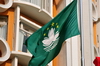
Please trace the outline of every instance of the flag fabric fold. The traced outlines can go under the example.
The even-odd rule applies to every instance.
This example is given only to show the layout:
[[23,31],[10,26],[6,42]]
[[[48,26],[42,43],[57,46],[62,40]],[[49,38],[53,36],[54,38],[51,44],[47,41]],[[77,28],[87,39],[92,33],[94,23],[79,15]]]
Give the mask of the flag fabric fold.
[[55,17],[49,22],[41,28],[32,34],[25,42],[25,44],[30,52],[33,56],[30,61],[28,66],[45,66],[57,56],[60,51],[61,47],[62,47],[62,43],[67,39],[69,38],[80,34],[79,31],[78,27],[77,12],[77,0],[72,1],[67,7],[66,7]]

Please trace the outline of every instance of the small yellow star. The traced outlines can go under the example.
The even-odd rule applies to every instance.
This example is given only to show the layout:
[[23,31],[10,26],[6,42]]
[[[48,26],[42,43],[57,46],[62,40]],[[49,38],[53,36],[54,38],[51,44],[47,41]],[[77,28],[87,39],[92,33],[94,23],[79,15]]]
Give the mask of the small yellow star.
[[44,36],[46,36],[46,33],[44,33]]
[[59,25],[57,25],[56,28],[59,28]]
[[49,28],[46,29],[49,30]]
[[58,23],[55,24],[58,25]]
[[54,26],[54,23],[50,24],[53,26]]

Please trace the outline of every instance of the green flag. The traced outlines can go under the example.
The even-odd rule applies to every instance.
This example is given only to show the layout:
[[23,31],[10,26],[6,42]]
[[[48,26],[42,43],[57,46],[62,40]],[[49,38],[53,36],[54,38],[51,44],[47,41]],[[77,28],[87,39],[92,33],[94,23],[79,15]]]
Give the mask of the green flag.
[[30,61],[29,64],[29,66],[45,66],[52,60],[57,56],[61,49],[62,45],[63,42],[67,39],[73,36],[78,35],[79,35],[78,23],[77,16],[77,0],[75,0],[72,2],[59,13],[58,15],[45,25],[34,33],[26,40],[25,44],[33,56]]

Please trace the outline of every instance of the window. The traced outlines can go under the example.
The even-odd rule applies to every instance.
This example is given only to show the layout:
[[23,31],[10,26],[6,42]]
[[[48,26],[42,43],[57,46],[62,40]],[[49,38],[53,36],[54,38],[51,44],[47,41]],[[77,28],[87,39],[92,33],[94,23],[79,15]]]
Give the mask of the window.
[[19,51],[26,52],[28,52],[26,46],[23,44],[28,37],[35,31],[37,31],[32,27],[31,27],[28,25],[22,22],[20,22],[19,29],[20,27],[19,32],[19,48],[18,46]]
[[34,5],[35,4],[39,6],[41,6],[41,0],[33,0],[31,1]]
[[44,9],[49,13],[52,15],[52,0],[43,0],[43,9]]
[[0,37],[1,37],[5,39],[7,38],[7,17],[5,16],[0,16]]

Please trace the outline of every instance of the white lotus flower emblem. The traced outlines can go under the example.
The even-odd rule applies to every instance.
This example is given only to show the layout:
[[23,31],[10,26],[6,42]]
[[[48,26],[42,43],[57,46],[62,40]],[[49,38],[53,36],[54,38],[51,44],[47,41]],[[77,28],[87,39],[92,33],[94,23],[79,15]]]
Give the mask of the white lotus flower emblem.
[[[49,30],[48,35],[48,37],[45,37],[43,41],[41,42],[43,42],[43,46],[45,46],[45,48],[43,48],[47,51],[50,51],[52,49],[57,45],[57,42],[56,42],[59,38],[58,39],[59,34],[58,30],[55,35],[55,32],[54,34],[55,28],[51,28],[51,30]],[[56,43],[56,44],[54,43],[55,41]],[[56,45],[53,45],[54,44]]]

